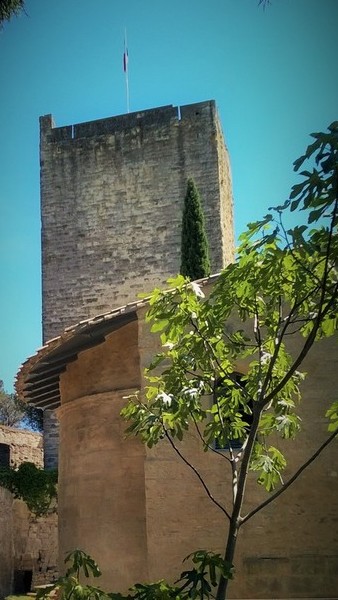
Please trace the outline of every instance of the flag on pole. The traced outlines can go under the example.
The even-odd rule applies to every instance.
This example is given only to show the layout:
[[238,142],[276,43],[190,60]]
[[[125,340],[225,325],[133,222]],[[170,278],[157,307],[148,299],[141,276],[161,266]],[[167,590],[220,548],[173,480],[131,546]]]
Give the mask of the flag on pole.
[[129,87],[128,66],[128,56],[127,37],[127,33],[125,28],[124,40],[124,44],[123,63],[123,69],[125,74],[126,92],[127,110],[128,114],[130,112],[129,93]]
[[128,51],[126,39],[126,37],[125,35],[124,44],[123,62],[123,69],[125,73],[127,73],[128,67]]

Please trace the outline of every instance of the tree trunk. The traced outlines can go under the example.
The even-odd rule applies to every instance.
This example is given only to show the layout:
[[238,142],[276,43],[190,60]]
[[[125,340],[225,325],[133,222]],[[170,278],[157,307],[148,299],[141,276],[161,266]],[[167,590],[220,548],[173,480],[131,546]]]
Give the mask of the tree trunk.
[[[226,548],[224,558],[225,563],[232,566],[234,557],[237,541],[239,526],[237,520],[232,518],[230,522]],[[218,587],[216,596],[216,600],[225,600],[226,596],[229,579],[221,575]]]
[[[257,433],[260,417],[264,406],[256,404],[253,408],[253,419],[243,457],[238,480],[238,485],[235,497],[232,514],[230,520],[229,528],[226,547],[224,558],[226,565],[233,565],[238,533],[241,523],[241,519],[240,515],[244,497],[250,461]],[[225,600],[229,580],[221,575],[216,596],[216,600]]]

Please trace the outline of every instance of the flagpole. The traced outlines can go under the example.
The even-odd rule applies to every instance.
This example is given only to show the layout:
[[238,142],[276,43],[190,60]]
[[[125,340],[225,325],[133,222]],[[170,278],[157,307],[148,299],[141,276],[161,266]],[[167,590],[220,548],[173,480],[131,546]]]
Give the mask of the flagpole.
[[124,38],[124,56],[123,63],[125,75],[126,91],[127,111],[128,114],[130,111],[129,89],[129,85],[128,66],[128,57],[127,36],[127,32],[125,27]]

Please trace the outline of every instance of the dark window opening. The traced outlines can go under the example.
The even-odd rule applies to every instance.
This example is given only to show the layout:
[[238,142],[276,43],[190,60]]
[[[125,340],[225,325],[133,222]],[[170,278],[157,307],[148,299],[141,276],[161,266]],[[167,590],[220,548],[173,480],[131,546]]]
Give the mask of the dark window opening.
[[0,443],[0,467],[9,467],[10,465],[10,446],[7,444]]
[[[229,450],[231,445],[232,450],[240,450],[246,438],[236,438],[229,440],[229,443],[225,444],[221,443],[217,438],[215,441],[215,449],[220,450]],[[252,412],[244,412],[243,407],[239,407],[238,412],[240,412],[243,420],[249,425],[245,428],[247,432],[251,429],[250,428],[253,418]],[[245,381],[243,381],[243,374],[238,372],[234,372],[231,378],[234,382],[244,390],[245,386]],[[224,384],[221,379],[217,384],[215,393],[217,398],[217,388],[219,391],[219,396],[224,390]],[[249,401],[248,405],[251,410],[252,408],[252,403]],[[216,398],[214,402],[216,403]]]
[[13,593],[16,594],[25,594],[31,592],[31,587],[33,574],[33,570],[23,570],[14,572]]

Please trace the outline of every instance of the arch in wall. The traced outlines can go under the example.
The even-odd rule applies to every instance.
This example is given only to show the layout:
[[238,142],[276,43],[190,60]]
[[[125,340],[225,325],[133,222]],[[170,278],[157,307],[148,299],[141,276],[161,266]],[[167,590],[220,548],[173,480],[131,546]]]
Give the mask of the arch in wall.
[[0,443],[0,467],[9,467],[10,465],[10,444]]

